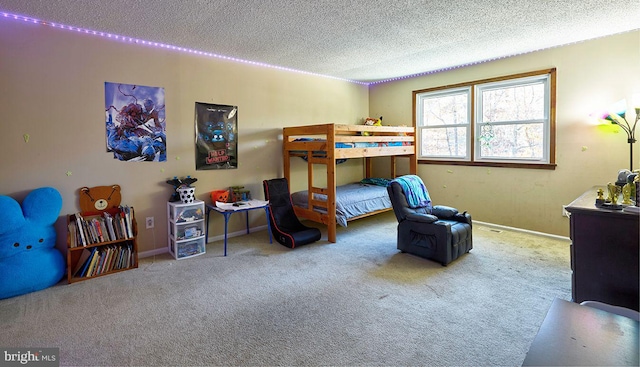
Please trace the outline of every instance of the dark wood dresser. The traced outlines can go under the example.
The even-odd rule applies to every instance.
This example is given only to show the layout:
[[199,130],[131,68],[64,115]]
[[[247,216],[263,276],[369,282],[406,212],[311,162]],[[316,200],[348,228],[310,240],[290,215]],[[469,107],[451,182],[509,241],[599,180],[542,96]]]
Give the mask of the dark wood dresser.
[[572,277],[572,300],[579,303],[586,300],[593,300],[633,309],[639,310],[640,259],[639,255],[640,241],[640,215],[636,213],[624,212],[620,210],[610,210],[596,207],[597,188],[602,188],[606,194],[606,187],[593,187],[571,203],[566,209],[570,214],[571,259]]

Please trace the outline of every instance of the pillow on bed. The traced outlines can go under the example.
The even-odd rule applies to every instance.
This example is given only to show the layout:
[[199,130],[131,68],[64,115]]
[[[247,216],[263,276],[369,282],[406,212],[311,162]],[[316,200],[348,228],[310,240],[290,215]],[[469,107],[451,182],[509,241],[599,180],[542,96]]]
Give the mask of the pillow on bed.
[[365,178],[360,181],[361,184],[368,184],[380,186],[384,186],[384,187],[388,186],[391,181],[390,179],[382,178]]

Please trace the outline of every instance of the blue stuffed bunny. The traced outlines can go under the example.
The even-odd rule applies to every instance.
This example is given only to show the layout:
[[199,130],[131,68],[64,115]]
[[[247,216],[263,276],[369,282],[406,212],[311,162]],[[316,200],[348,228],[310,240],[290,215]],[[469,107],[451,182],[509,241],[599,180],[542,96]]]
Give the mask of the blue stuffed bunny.
[[36,189],[29,193],[23,201],[22,206],[12,198],[7,196],[0,196],[0,299],[16,296],[47,288],[56,284],[63,277],[65,270],[65,261],[60,251],[55,248],[56,240],[56,233],[54,225],[62,207],[62,197],[56,189],[51,187],[44,187]]

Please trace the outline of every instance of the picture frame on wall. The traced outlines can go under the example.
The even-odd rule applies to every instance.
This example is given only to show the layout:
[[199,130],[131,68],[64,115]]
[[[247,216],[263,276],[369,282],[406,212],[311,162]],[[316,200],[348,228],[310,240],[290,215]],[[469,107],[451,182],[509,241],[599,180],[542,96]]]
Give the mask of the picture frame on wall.
[[237,131],[238,107],[230,105],[210,104],[206,103],[196,102],[195,107],[196,160],[196,170],[236,169],[238,164]]

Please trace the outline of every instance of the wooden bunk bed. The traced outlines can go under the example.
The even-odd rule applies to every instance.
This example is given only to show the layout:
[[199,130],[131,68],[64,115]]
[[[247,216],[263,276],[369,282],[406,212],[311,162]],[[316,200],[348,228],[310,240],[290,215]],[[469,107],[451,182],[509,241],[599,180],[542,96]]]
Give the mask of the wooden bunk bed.
[[[416,142],[415,127],[351,125],[330,123],[326,124],[291,127],[283,128],[284,177],[291,183],[291,157],[303,157],[308,163],[308,173],[307,208],[294,204],[294,209],[297,216],[320,223],[326,224],[328,229],[328,240],[336,243],[336,165],[338,160],[354,158],[365,158],[365,178],[371,178],[372,170],[372,157],[391,157],[390,178],[396,178],[396,157],[404,157],[409,159],[409,174],[417,174]],[[326,165],[326,187],[313,187],[313,165]],[[391,210],[391,207],[359,215],[348,220],[353,220],[386,211]],[[326,201],[318,200],[318,196],[327,197]]]

